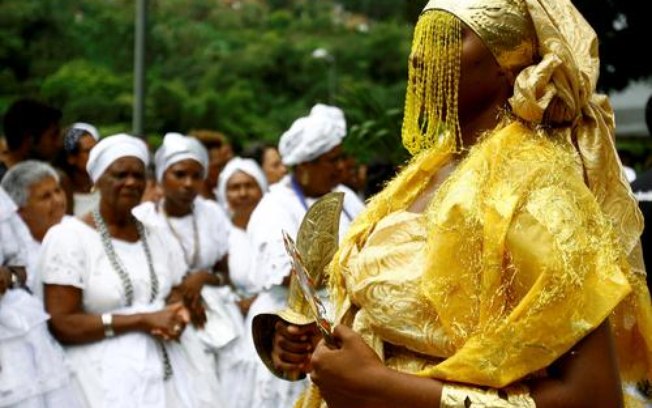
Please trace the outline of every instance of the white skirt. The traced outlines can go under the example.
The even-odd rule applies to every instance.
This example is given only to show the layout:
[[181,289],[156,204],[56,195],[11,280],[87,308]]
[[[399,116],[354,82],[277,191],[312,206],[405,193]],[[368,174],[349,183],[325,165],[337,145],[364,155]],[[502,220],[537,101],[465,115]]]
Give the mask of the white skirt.
[[[193,380],[188,362],[179,344],[175,342],[164,342],[173,373],[171,378],[164,380],[164,355],[159,341],[146,333],[127,333],[111,338],[87,344],[66,347],[66,352],[73,374],[73,381],[83,394],[87,407],[110,408],[136,407],[147,408],[195,408],[197,404],[191,385]],[[112,312],[116,314],[130,314],[160,310],[162,304],[156,305],[137,306]]]
[[0,407],[82,407],[81,401],[71,384],[70,371],[66,364],[63,350],[48,332],[46,323],[49,317],[45,312],[41,301],[33,297],[23,290],[9,290],[0,300]]
[[269,290],[261,292],[251,306],[246,323],[246,353],[252,361],[254,387],[249,407],[254,408],[283,408],[292,407],[300,395],[309,385],[309,379],[293,382],[276,377],[262,362],[256,353],[251,332],[251,324],[254,316],[258,314],[275,312],[287,307],[288,290],[281,286],[274,286]]

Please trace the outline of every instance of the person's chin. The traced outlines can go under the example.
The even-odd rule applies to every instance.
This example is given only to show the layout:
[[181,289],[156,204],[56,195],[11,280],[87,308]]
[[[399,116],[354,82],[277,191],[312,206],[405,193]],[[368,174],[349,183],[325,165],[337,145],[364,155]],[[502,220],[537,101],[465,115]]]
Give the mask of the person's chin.
[[61,212],[52,216],[53,225],[55,225],[61,222],[65,214],[65,212]]
[[179,198],[179,203],[185,205],[192,205],[195,200],[195,198],[198,196],[195,194],[191,195],[185,196]]
[[124,195],[119,198],[118,202],[119,202],[121,207],[127,207],[132,208],[138,205],[141,201],[142,195],[130,194],[128,195]]

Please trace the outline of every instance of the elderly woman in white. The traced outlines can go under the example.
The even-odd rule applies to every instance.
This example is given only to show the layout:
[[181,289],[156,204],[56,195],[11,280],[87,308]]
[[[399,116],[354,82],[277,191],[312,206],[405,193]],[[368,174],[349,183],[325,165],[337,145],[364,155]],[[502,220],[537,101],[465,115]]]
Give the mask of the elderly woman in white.
[[236,301],[240,309],[241,315],[238,320],[238,325],[241,329],[241,336],[224,350],[219,359],[219,371],[223,389],[228,389],[231,397],[230,408],[251,408],[254,392],[256,370],[258,359],[251,339],[250,330],[245,330],[244,320],[252,303],[261,287],[252,275],[253,256],[246,230],[252,213],[267,190],[266,176],[255,160],[236,157],[229,161],[220,174],[216,194],[217,199],[226,209],[232,224],[229,240],[229,274],[232,286],[237,296]]
[[[291,173],[272,186],[253,212],[247,228],[253,249],[255,264],[252,277],[261,285],[261,291],[249,310],[250,316],[280,310],[286,306],[291,265],[283,243],[281,231],[284,230],[295,237],[306,211],[317,199],[331,191],[339,190],[338,185],[343,162],[341,142],[346,135],[346,123],[343,112],[338,107],[316,104],[309,115],[296,120],[280,138],[279,149],[284,164],[291,169]],[[284,381],[276,377],[259,361],[258,365],[253,407],[278,408],[291,406],[308,381],[295,382]],[[353,218],[363,209],[363,204],[355,194],[345,192],[344,204],[340,222],[340,237],[344,234]]]
[[[254,159],[236,157],[229,161],[220,174],[216,194],[218,201],[226,210],[229,216],[232,226],[229,238],[229,275],[233,286],[243,300],[250,299],[257,294],[260,288],[258,284],[252,275],[252,265],[251,247],[246,231],[253,212],[268,189],[268,185],[264,172]],[[246,316],[248,309],[247,302],[242,303],[242,314]]]
[[60,222],[65,215],[66,205],[66,197],[60,185],[58,173],[49,165],[43,162],[32,160],[28,160],[20,163],[10,169],[2,179],[2,185],[3,191],[10,200],[10,204],[0,205],[6,209],[9,216],[15,211],[16,217],[7,217],[5,222],[0,223],[0,234],[5,262],[10,265],[20,265],[27,268],[27,285],[33,291],[38,289],[35,280],[35,265],[38,258],[42,240],[49,229]]
[[192,367],[193,390],[200,407],[231,406],[225,401],[226,391],[220,391],[217,360],[222,358],[227,346],[232,343],[242,331],[241,318],[232,293],[228,285],[228,243],[231,227],[229,220],[220,206],[214,201],[205,199],[199,195],[207,173],[208,165],[208,152],[197,139],[177,133],[167,133],[155,156],[156,173],[157,181],[162,188],[163,198],[157,202],[145,202],[134,210],[135,216],[168,243],[168,251],[177,253],[184,261],[184,278],[179,290],[191,312],[193,325],[188,327],[181,338],[181,345]]
[[180,301],[169,299],[173,286],[179,283],[183,268],[182,262],[167,249],[168,243],[163,242],[133,217],[131,211],[140,201],[145,185],[145,167],[149,160],[149,151],[140,139],[124,134],[103,138],[91,151],[87,166],[89,174],[100,194],[99,205],[81,219],[70,218],[55,226],[46,234],[38,267],[44,287],[45,308],[51,316],[50,328],[55,337],[64,345],[73,373],[73,381],[80,390],[88,407],[196,407],[184,356],[176,342],[189,319],[188,312]]
[[35,290],[35,264],[38,257],[43,236],[49,228],[61,221],[65,211],[65,197],[59,183],[58,173],[49,165],[38,161],[29,160],[17,164],[6,173],[0,189],[0,265],[23,266],[25,270],[20,271],[16,268],[2,269],[11,273],[12,287],[6,292],[0,286],[0,407],[81,407],[81,401],[71,383],[70,372],[66,364],[63,350],[47,330],[48,315],[44,311],[42,302],[21,288],[26,278],[28,288]]

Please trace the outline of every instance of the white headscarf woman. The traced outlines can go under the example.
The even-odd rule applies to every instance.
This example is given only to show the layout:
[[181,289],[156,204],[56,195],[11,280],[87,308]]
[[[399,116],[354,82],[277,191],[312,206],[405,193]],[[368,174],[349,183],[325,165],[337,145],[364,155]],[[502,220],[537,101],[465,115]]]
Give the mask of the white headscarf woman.
[[245,230],[249,221],[251,214],[267,189],[266,179],[262,170],[254,160],[237,157],[228,162],[220,175],[216,195],[231,217],[232,227],[229,239],[229,272],[232,284],[240,298],[237,302],[241,313],[240,321],[244,323],[242,336],[237,339],[220,358],[220,372],[224,373],[221,385],[231,393],[234,408],[242,408],[254,406],[252,399],[256,389],[255,379],[257,363],[257,358],[250,335],[249,325],[241,318],[247,315],[249,308],[260,289],[260,285],[252,276],[253,259],[251,246]]
[[[254,211],[246,230],[252,245],[252,258],[256,260],[252,272],[252,279],[262,288],[249,313],[249,322],[255,315],[282,310],[287,304],[288,292],[287,288],[291,267],[282,238],[282,229],[295,237],[306,211],[317,199],[336,189],[341,178],[342,162],[342,141],[346,134],[346,122],[342,110],[336,107],[319,104],[314,106],[308,115],[297,119],[280,138],[279,149],[284,164],[291,168],[291,173],[273,185]],[[257,367],[258,385],[254,393],[252,406],[271,408],[282,406],[291,406],[306,385],[307,381],[290,383],[272,375],[260,361]],[[345,233],[351,221],[364,206],[358,197],[352,193],[345,196],[339,230],[341,235]],[[273,392],[261,392],[269,389]]]
[[140,139],[124,134],[120,134],[102,139],[91,151],[87,165],[88,172],[100,194],[99,206],[81,219],[69,218],[49,230],[44,239],[38,269],[42,277],[46,310],[51,315],[50,326],[55,337],[65,345],[74,380],[84,395],[87,406],[118,407],[130,406],[149,407],[197,407],[189,382],[187,362],[176,342],[188,321],[188,313],[182,303],[164,304],[173,286],[179,283],[182,265],[167,249],[167,245],[133,217],[131,211],[140,202],[145,186],[145,169],[149,159],[148,149]]
[[167,133],[155,155],[156,177],[162,189],[163,197],[157,202],[145,202],[134,210],[134,215],[168,242],[168,250],[183,260],[184,266],[182,274],[183,281],[178,290],[191,310],[193,325],[187,329],[181,339],[181,345],[185,354],[192,362],[193,391],[202,407],[225,405],[218,378],[219,373],[216,361],[222,359],[225,346],[233,341],[242,330],[242,323],[230,289],[226,286],[228,271],[228,243],[231,227],[228,218],[222,209],[215,201],[202,198],[199,194],[207,174],[209,160],[206,150],[197,139],[177,133]]
[[229,213],[233,227],[229,240],[229,270],[232,283],[243,296],[249,297],[258,291],[258,285],[251,277],[251,249],[245,232],[252,213],[267,190],[266,178],[262,170],[254,160],[237,157],[228,162],[220,175],[216,195],[219,201]]

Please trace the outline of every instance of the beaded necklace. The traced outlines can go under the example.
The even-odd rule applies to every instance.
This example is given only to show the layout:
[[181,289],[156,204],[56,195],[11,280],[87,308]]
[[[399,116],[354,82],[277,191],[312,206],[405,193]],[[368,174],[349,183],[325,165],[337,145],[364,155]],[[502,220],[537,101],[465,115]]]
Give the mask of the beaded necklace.
[[[107,224],[101,215],[98,207],[95,207],[92,212],[94,220],[100,234],[101,241],[105,252],[114,270],[118,275],[122,283],[126,298],[127,306],[131,306],[133,302],[133,284],[131,278],[125,270],[113,246]],[[151,284],[150,302],[153,302],[157,297],[159,289],[159,281],[154,269],[151,252],[146,237],[142,223],[135,219],[138,234],[143,246],[149,269]],[[173,372],[169,356],[163,342],[159,341],[160,349],[161,347],[163,361],[164,379],[167,380],[172,376]]]
[[194,204],[191,208],[191,212],[193,233],[192,251],[190,255],[183,244],[183,241],[180,235],[173,226],[165,209],[164,203],[160,205],[161,211],[165,219],[167,225],[169,229],[181,248],[185,260],[189,270],[191,270],[199,264],[200,244],[196,216],[194,210]]
[[[127,306],[131,306],[133,302],[134,291],[132,281],[128,273],[126,272],[122,263],[117,255],[113,246],[107,224],[101,215],[98,206],[92,212],[93,217],[98,229],[105,252],[114,270],[118,275],[122,283],[124,289]],[[151,283],[150,303],[155,300],[158,294],[159,286],[159,281],[154,269],[152,257],[142,223],[137,220],[135,220],[139,237],[141,240],[147,260]]]

